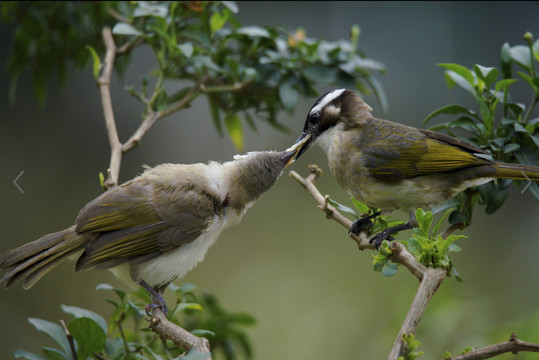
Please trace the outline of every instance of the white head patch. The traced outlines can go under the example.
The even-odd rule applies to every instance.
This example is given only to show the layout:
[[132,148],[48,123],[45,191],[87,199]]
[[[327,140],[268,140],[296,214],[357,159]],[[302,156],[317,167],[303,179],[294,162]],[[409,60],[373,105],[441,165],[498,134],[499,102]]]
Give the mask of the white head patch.
[[322,108],[332,101],[340,96],[347,89],[337,89],[330,92],[322,98],[318,104],[312,108],[309,114],[313,114],[321,111]]

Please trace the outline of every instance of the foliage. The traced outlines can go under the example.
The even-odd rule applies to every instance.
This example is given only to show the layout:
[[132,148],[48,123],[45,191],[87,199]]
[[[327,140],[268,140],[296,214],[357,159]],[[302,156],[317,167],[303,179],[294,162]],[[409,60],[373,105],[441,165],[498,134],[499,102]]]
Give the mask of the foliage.
[[[434,111],[425,118],[424,123],[441,114],[458,115],[458,118],[447,123],[431,126],[431,130],[444,130],[451,135],[458,137],[457,132],[461,131],[468,135],[464,140],[470,142],[491,153],[494,160],[539,166],[539,117],[533,117],[533,111],[539,99],[539,78],[536,69],[539,58],[539,40],[534,41],[531,33],[526,33],[523,37],[527,45],[510,46],[507,42],[501,47],[501,68],[487,67],[477,64],[470,69],[458,64],[448,63],[439,64],[445,71],[445,77],[449,87],[457,85],[472,95],[477,104],[478,111],[458,104],[447,105]],[[450,223],[469,226],[473,206],[478,202],[485,206],[486,213],[492,214],[503,204],[508,194],[508,185],[519,180],[499,180],[495,182],[490,182],[460,194],[454,204],[456,210],[449,218]],[[528,106],[515,100],[510,92],[518,81],[525,81],[530,98]],[[528,189],[539,201],[539,188],[535,182]],[[514,73],[514,67],[520,70]]]
[[[414,234],[407,240],[403,241],[412,255],[424,266],[436,268],[444,268],[449,275],[455,274],[457,281],[462,281],[455,269],[449,256],[449,252],[458,252],[462,249],[453,242],[457,240],[466,237],[465,235],[451,235],[444,237],[442,233],[437,233],[446,218],[453,209],[447,210],[433,226],[433,213],[418,208],[415,213],[415,217],[419,227],[414,227]],[[392,276],[397,270],[397,265],[391,262],[388,257],[392,253],[387,242],[383,242],[378,254],[374,255],[374,269],[381,272],[386,276]]]
[[402,334],[403,338],[406,344],[406,346],[407,350],[405,355],[398,358],[398,360],[414,360],[425,353],[421,352],[423,351],[416,352],[418,351],[414,351],[421,345],[421,341],[415,340],[415,336],[412,334]]
[[8,1],[0,3],[0,18],[5,22],[15,24],[13,43],[10,52],[7,67],[11,75],[10,92],[10,100],[14,102],[17,82],[24,69],[29,69],[33,80],[36,97],[40,104],[44,104],[46,100],[47,81],[55,71],[61,83],[65,83],[71,69],[83,69],[88,65],[90,58],[84,46],[89,43],[101,52],[105,49],[101,43],[101,27],[114,25],[114,19],[107,14],[107,9],[122,6],[120,2],[114,3],[110,2],[106,6],[98,2],[23,2]]
[[129,56],[140,46],[150,47],[158,66],[142,77],[140,89],[131,85],[126,89],[145,106],[144,115],[151,111],[169,114],[188,107],[195,98],[202,94],[206,95],[216,130],[222,135],[226,132],[240,152],[243,146],[243,121],[256,131],[256,123],[252,115],[283,131],[287,128],[276,120],[280,109],[292,113],[300,97],[316,97],[318,85],[340,85],[356,89],[366,95],[375,94],[384,108],[387,103],[380,85],[372,73],[385,71],[384,65],[367,57],[358,49],[359,27],[352,26],[350,40],[329,41],[307,37],[304,29],[291,30],[277,26],[243,26],[235,16],[239,10],[236,3],[228,1],[190,2],[16,2],[0,3],[2,19],[16,23],[16,35],[13,42],[8,68],[12,74],[12,95],[18,77],[25,68],[31,68],[38,101],[45,103],[46,81],[55,69],[64,80],[71,66],[84,69],[93,58],[93,74],[97,78],[104,53],[100,32],[104,26],[112,26],[118,50],[118,60],[124,58],[123,70],[128,64]]
[[[31,318],[30,322],[36,329],[49,335],[56,343],[57,348],[42,346],[43,357],[23,350],[16,350],[15,357],[27,359],[72,360],[74,356],[70,345],[74,344],[78,360],[93,357],[99,359],[150,359],[159,360],[167,358],[197,359],[197,354],[193,350],[183,357],[184,350],[176,347],[169,341],[163,343],[158,336],[148,329],[144,307],[150,300],[148,294],[142,289],[129,293],[106,284],[100,284],[96,290],[114,291],[116,299],[106,299],[114,307],[108,323],[102,316],[92,311],[72,306],[61,305],[64,312],[75,317],[66,326],[73,339],[71,343],[64,329],[58,324],[41,319]],[[187,283],[179,287],[170,284],[169,288],[175,294],[176,302],[168,314],[169,320],[181,326],[195,335],[207,337],[210,342],[213,359],[219,353],[227,360],[238,359],[242,353],[244,358],[252,359],[253,355],[250,341],[243,328],[255,324],[254,317],[244,313],[231,313],[224,309],[213,295],[209,294],[196,295],[194,285]]]

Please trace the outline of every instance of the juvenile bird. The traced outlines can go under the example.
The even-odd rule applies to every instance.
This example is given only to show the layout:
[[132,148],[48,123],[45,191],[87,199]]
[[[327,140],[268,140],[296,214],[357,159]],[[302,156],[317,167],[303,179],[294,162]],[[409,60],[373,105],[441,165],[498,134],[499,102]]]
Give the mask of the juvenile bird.
[[[389,228],[369,240],[377,249],[383,240],[393,240],[391,235],[401,230],[409,229],[417,225],[413,215],[416,208],[430,208],[442,204],[467,188],[485,183],[495,178],[539,180],[539,167],[491,161],[485,158],[489,153],[472,145],[441,133],[412,127],[376,118],[371,115],[372,108],[360,99],[356,93],[347,89],[339,89],[328,92],[318,99],[309,112],[302,132],[296,143],[303,144],[295,158],[300,157],[312,143],[318,144],[326,153],[330,169],[340,186],[354,198],[372,207],[390,211],[399,209],[411,211],[409,223]],[[350,231],[357,234],[371,217],[356,220]]]
[[74,225],[62,231],[45,235],[39,239],[0,255],[0,269],[11,268],[0,281],[8,288],[23,278],[23,289],[29,289],[50,270],[72,254],[81,253],[75,265],[75,271],[93,268],[111,269],[120,279],[137,283],[149,292],[152,302],[146,308],[146,312],[159,306],[166,314],[167,308],[162,293],[171,281],[182,277],[204,258],[206,252],[224,229],[239,222],[244,214],[263,193],[270,189],[285,168],[291,162],[296,151],[280,152],[254,152],[235,157],[233,161],[223,163],[211,162],[207,164],[165,164],[146,169],[141,175],[107,191],[86,205],[79,213]]

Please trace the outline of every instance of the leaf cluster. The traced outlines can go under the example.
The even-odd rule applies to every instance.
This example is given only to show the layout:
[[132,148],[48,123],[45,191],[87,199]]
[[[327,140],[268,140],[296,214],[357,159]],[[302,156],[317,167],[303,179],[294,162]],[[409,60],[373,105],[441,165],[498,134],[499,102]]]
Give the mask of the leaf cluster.
[[[444,130],[449,134],[456,137],[462,132],[466,134],[463,140],[470,142],[491,153],[493,160],[539,166],[539,118],[533,116],[533,111],[539,99],[539,77],[536,70],[539,60],[539,40],[534,41],[532,33],[526,33],[523,38],[527,44],[511,46],[507,43],[502,46],[500,57],[500,67],[487,67],[477,64],[470,69],[462,65],[451,63],[438,64],[445,69],[446,82],[450,88],[456,85],[465,90],[473,97],[477,105],[476,110],[457,104],[448,105],[434,111],[425,118],[424,123],[441,114],[456,116],[457,118],[446,123],[431,126],[430,130]],[[502,206],[508,194],[509,183],[519,180],[501,180],[496,182],[489,182],[457,198],[456,211],[450,218],[451,223],[460,223],[466,226],[470,223],[473,206],[477,202],[485,206],[485,211],[489,214],[493,213]],[[528,106],[513,98],[511,91],[516,83],[522,81],[526,84],[530,98]],[[539,201],[539,187],[534,182],[528,189]],[[515,73],[514,68],[519,69]]]
[[[71,342],[62,326],[42,319],[30,318],[29,322],[39,331],[46,333],[56,342],[56,347],[42,346],[43,355],[34,354],[24,350],[17,350],[14,357],[32,360],[74,360],[74,351],[77,359],[152,359],[156,360],[171,359],[197,360],[201,354],[194,351],[185,354],[185,349],[179,348],[170,341],[163,342],[158,336],[149,330],[144,308],[150,300],[148,294],[142,289],[129,293],[106,284],[99,284],[97,290],[113,291],[116,299],[105,299],[114,307],[108,322],[100,315],[92,311],[72,306],[61,305],[65,313],[74,317],[67,325],[68,332],[72,338]],[[251,342],[244,329],[256,322],[253,317],[244,313],[232,313],[223,308],[215,297],[210,294],[197,295],[194,285],[186,283],[179,287],[170,284],[169,288],[177,300],[168,315],[168,319],[195,335],[209,338],[213,358],[220,353],[224,359],[231,360],[243,357],[249,359],[253,357]]]
[[420,341],[416,340],[414,334],[402,334],[404,342],[405,341],[407,350],[405,355],[398,358],[398,360],[414,360],[418,358],[420,356],[425,354],[421,351],[416,351],[419,346],[422,345]]
[[[33,72],[34,83],[43,102],[46,80],[52,71],[47,64],[53,64],[66,76],[70,65],[74,63],[82,68],[93,58],[94,77],[98,78],[104,54],[100,31],[103,26],[112,26],[118,50],[118,59],[124,58],[140,46],[150,47],[158,66],[142,76],[141,87],[128,86],[127,91],[145,105],[144,117],[150,112],[172,113],[189,106],[193,100],[201,94],[206,95],[216,130],[222,135],[227,134],[238,150],[243,148],[243,123],[257,131],[255,119],[259,119],[284,132],[287,128],[276,119],[280,109],[292,113],[301,97],[311,98],[318,95],[317,86],[337,84],[355,89],[366,95],[375,94],[384,108],[388,106],[381,86],[373,74],[386,72],[383,64],[367,57],[358,47],[360,31],[359,26],[352,26],[349,40],[331,41],[309,38],[303,29],[292,30],[279,26],[243,26],[235,16],[239,10],[238,5],[231,1],[186,2],[127,2],[55,3],[34,6],[34,2],[1,4],[3,13],[16,14],[17,31],[10,60],[10,71],[17,76],[24,68],[35,65],[39,72]],[[37,13],[40,21],[23,21],[27,14]],[[66,24],[52,34],[50,30],[55,24]],[[34,34],[42,34],[38,44],[33,40]],[[54,17],[46,15],[52,8],[56,9]],[[42,46],[51,47],[50,51],[41,50]]]
[[[439,233],[440,228],[444,221],[454,209],[449,209],[433,225],[433,213],[429,211],[425,211],[418,207],[415,213],[415,217],[418,224],[414,229],[413,235],[409,239],[402,242],[416,259],[423,265],[427,267],[440,268],[446,269],[448,275],[452,274],[456,276],[457,281],[463,281],[457,273],[449,256],[449,253],[462,251],[454,242],[459,239],[466,238],[466,235],[451,235],[444,237],[443,233]],[[395,274],[397,270],[397,264],[390,261],[389,257],[392,253],[387,242],[384,241],[379,250],[378,254],[373,255],[374,259],[373,262],[375,271],[381,271],[384,276],[391,276]]]
[[33,80],[35,95],[40,104],[46,104],[47,83],[52,74],[56,73],[60,83],[65,84],[70,71],[84,69],[88,64],[90,59],[84,45],[91,44],[102,53],[101,32],[101,27],[113,25],[114,20],[107,12],[107,8],[114,8],[123,7],[122,2],[107,2],[106,6],[98,2],[21,2],[8,1],[0,3],[0,19],[5,23],[14,24],[14,35],[7,66],[8,71],[11,75],[9,98],[14,103],[18,79],[24,70],[28,69]]

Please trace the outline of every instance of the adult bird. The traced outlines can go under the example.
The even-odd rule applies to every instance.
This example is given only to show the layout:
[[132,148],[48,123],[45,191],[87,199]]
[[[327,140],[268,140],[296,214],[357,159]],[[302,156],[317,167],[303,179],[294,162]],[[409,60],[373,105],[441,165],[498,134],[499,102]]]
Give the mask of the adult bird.
[[[347,89],[336,89],[321,96],[309,111],[303,130],[296,143],[303,145],[296,154],[297,159],[314,143],[318,144],[326,153],[330,169],[340,186],[356,199],[372,207],[390,211],[399,209],[410,211],[410,220],[405,224],[389,228],[372,237],[370,241],[377,249],[383,240],[393,240],[391,235],[401,230],[409,229],[417,225],[413,214],[416,208],[430,208],[444,203],[466,188],[483,184],[495,178],[512,179],[529,179],[539,182],[539,168],[530,166],[491,161],[486,157],[489,153],[472,145],[441,133],[412,127],[373,117],[371,107],[359,98],[355,92]],[[372,216],[355,221],[350,231],[356,234],[369,223]]]
[[0,268],[9,270],[0,281],[8,288],[23,278],[23,289],[29,289],[49,271],[70,255],[80,253],[74,271],[96,268],[111,269],[119,278],[128,282],[133,281],[149,291],[152,302],[145,308],[148,314],[152,308],[161,307],[166,314],[167,308],[162,293],[171,281],[182,277],[204,258],[206,252],[224,229],[239,222],[244,214],[263,193],[270,189],[285,167],[291,162],[296,151],[280,152],[252,152],[225,163],[165,164],[146,169],[141,175],[107,191],[86,205],[79,213],[74,225],[62,231],[45,235],[39,239],[0,255]]

